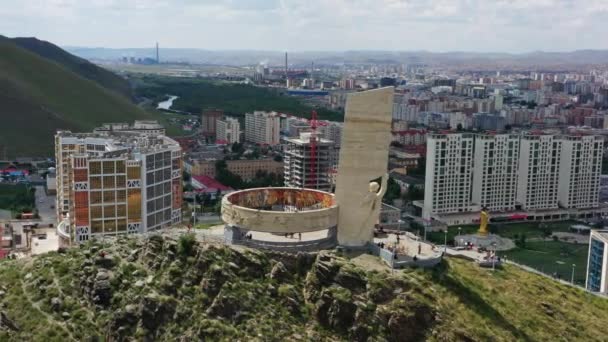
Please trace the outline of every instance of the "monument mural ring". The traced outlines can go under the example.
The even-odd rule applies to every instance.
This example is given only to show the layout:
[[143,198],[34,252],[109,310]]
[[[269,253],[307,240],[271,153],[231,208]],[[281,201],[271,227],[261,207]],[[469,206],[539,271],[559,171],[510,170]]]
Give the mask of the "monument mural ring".
[[333,194],[318,190],[281,187],[279,188],[257,188],[244,190],[231,193],[223,197],[221,211],[222,220],[228,225],[248,230],[271,233],[301,233],[317,231],[336,227],[338,218],[338,207]]

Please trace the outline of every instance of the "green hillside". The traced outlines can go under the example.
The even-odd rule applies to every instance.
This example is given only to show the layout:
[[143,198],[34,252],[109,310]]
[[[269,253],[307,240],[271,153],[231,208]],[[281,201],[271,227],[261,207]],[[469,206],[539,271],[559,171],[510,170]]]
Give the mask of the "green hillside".
[[608,300],[510,266],[492,272],[465,260],[449,259],[434,270],[406,270],[391,272],[374,256],[362,254],[350,259],[328,252],[292,255],[196,242],[190,234],[174,238],[153,235],[147,238],[140,236],[106,240],[104,245],[92,242],[80,247],[27,259],[0,261],[0,341],[344,341],[603,341],[608,335],[608,326],[602,318],[608,317]]
[[79,75],[95,82],[107,89],[117,92],[128,98],[132,98],[132,91],[129,82],[125,79],[110,71],[96,65],[86,60],[71,54],[51,43],[46,41],[42,41],[35,38],[12,38],[11,41],[17,45],[44,58],[51,60]]
[[0,37],[0,145],[6,146],[10,157],[21,156],[51,156],[53,152],[53,136],[57,129],[69,129],[77,131],[89,130],[104,122],[123,122],[138,119],[146,119],[152,116],[131,103],[127,98],[105,88],[90,80],[86,79],[50,60],[45,59],[16,45],[9,39]]

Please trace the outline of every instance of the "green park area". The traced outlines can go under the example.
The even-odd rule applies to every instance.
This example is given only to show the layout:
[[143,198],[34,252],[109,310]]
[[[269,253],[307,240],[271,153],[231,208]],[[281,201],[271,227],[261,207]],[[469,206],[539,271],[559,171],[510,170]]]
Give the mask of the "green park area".
[[[295,97],[286,95],[282,90],[254,86],[246,84],[221,82],[194,78],[176,78],[150,75],[138,76],[133,75],[132,79],[135,86],[136,96],[149,99],[154,103],[164,100],[168,94],[179,96],[173,103],[172,109],[192,113],[199,114],[204,108],[218,108],[233,116],[242,116],[246,113],[256,110],[284,112],[303,117],[309,117],[311,112],[312,108]],[[320,119],[343,121],[343,114],[335,111],[319,108],[318,113]]]
[[571,278],[573,265],[574,263],[574,279],[577,284],[584,285],[587,262],[588,248],[588,244],[580,244],[549,240],[543,241],[532,241],[526,242],[524,246],[515,248],[508,251],[499,253],[500,256],[504,255],[510,260],[533,268],[550,275],[557,274],[561,279],[570,280]]
[[[565,280],[571,279],[573,265],[574,263],[574,281],[580,285],[584,285],[588,251],[588,244],[568,242],[552,237],[555,232],[568,232],[570,226],[578,223],[574,221],[562,221],[560,222],[546,222],[542,223],[536,222],[510,223],[490,223],[489,228],[490,232],[506,238],[512,239],[517,246],[513,249],[498,253],[502,257],[506,256],[510,260],[533,268],[550,275],[554,274]],[[479,225],[458,225],[448,227],[447,241],[452,245],[458,239],[458,235],[475,234],[478,229]],[[427,239],[436,244],[443,244],[445,237],[444,231],[427,232]]]
[[0,209],[9,210],[15,213],[24,211],[27,212],[31,212],[35,207],[35,189],[26,185],[20,184],[16,185],[10,184],[0,184]]

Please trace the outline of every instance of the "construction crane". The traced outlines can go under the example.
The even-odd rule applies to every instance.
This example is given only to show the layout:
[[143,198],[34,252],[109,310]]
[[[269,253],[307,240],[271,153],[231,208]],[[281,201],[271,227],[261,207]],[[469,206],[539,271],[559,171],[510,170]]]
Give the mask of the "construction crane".
[[317,169],[316,165],[317,159],[316,161],[317,155],[317,126],[318,128],[317,113],[314,109],[311,114],[310,124],[311,128],[310,143],[310,164],[309,162],[310,167],[309,178],[312,182],[312,187],[317,189],[317,175],[316,173]]

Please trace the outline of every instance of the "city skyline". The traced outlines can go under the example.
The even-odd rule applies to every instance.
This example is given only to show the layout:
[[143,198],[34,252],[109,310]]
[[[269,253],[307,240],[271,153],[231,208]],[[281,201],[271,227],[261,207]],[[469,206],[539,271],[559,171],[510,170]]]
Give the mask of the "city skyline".
[[34,36],[66,46],[105,47],[109,48],[148,47],[159,41],[162,47],[179,48],[202,48],[212,50],[319,51],[369,50],[384,51],[421,51],[444,52],[451,51],[520,53],[535,51],[568,51],[588,49],[608,49],[608,41],[598,39],[608,26],[602,19],[608,12],[608,2],[594,0],[581,7],[571,0],[515,1],[486,2],[475,0],[443,1],[437,0],[424,2],[392,0],[372,1],[367,0],[341,1],[259,0],[242,3],[231,0],[194,2],[186,0],[118,1],[113,0],[82,2],[71,0],[50,0],[42,3],[32,0],[23,0],[16,6],[5,6],[0,9],[0,34],[11,36]]

